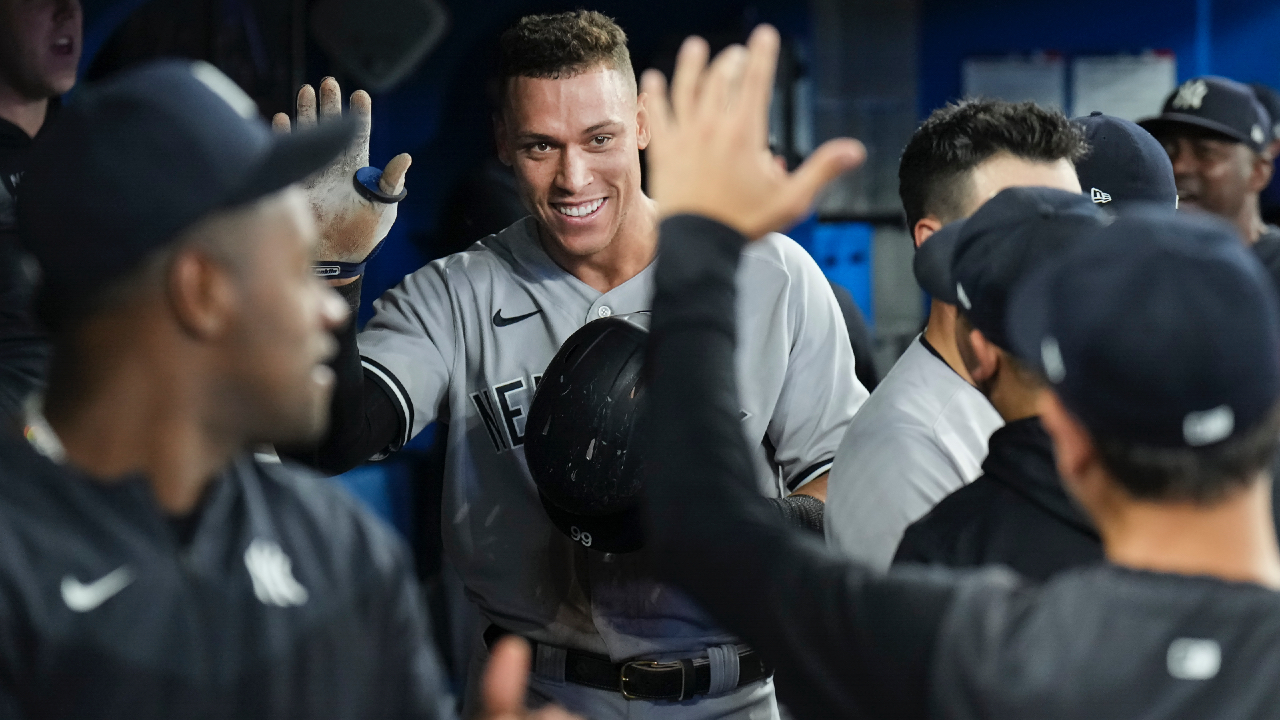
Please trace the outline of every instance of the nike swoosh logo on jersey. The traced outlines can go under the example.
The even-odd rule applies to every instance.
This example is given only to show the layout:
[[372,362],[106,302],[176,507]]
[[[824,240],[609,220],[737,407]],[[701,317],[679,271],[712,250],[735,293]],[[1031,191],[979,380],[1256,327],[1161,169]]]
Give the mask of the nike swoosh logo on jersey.
[[540,313],[540,309],[526,314],[512,317],[503,317],[501,309],[494,313],[493,319],[493,324],[497,327],[503,327],[517,323]]
[[76,612],[87,612],[96,608],[131,584],[134,579],[133,573],[127,566],[123,566],[91,583],[85,584],[70,575],[65,575],[61,582],[61,593],[64,601],[68,608]]

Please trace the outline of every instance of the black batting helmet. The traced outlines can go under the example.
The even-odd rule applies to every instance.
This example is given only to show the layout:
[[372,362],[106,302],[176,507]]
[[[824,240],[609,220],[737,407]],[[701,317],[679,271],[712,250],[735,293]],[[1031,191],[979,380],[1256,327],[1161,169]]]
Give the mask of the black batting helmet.
[[641,461],[637,453],[628,453],[644,393],[642,371],[649,313],[635,313],[591,321],[568,338],[545,370],[529,411],[524,449],[527,463],[545,509],[553,523],[570,538],[593,550],[616,553],[636,551],[643,545],[640,511]]

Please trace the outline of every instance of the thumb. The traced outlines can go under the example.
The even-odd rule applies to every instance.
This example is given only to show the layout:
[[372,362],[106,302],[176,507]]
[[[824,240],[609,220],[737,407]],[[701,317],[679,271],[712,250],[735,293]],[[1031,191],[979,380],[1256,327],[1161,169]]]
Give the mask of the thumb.
[[793,203],[801,210],[811,206],[817,194],[828,184],[838,176],[861,165],[866,157],[866,149],[859,141],[847,138],[837,138],[825,142],[806,159],[789,178],[786,191]]
[[405,175],[412,162],[411,156],[406,153],[401,153],[388,162],[379,181],[379,185],[382,192],[392,195],[396,195],[400,193],[404,186]]
[[528,643],[519,637],[509,636],[499,640],[491,653],[483,678],[482,695],[484,720],[496,720],[522,717],[525,712],[525,695],[531,655]]

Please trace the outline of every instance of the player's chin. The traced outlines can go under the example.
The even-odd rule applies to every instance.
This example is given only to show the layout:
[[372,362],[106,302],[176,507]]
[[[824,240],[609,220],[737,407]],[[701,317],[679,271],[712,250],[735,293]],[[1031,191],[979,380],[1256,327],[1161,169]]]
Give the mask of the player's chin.
[[551,229],[554,240],[563,253],[576,257],[587,257],[607,248],[616,232],[614,224],[606,222],[594,222],[589,225],[566,225],[558,223],[554,223]]
[[279,444],[310,443],[320,440],[328,427],[330,404],[336,379],[331,368],[320,364],[312,370],[306,382],[298,383],[286,398],[281,398],[272,414],[274,418],[267,430],[270,442]]

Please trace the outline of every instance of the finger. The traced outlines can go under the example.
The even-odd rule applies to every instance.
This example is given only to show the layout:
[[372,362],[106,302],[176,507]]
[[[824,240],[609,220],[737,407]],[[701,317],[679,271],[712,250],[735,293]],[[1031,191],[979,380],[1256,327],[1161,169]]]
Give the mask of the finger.
[[744,129],[747,133],[746,141],[763,146],[768,142],[768,117],[780,45],[780,38],[776,29],[768,25],[760,25],[752,33],[748,42],[748,60],[743,72],[741,95],[739,101],[748,124]]
[[731,97],[737,93],[736,87],[740,82],[742,71],[747,60],[747,51],[742,45],[731,45],[721,52],[713,61],[699,90],[695,112],[698,118],[715,118],[722,117]]
[[645,97],[645,105],[649,121],[651,140],[656,137],[666,138],[671,120],[671,106],[668,101],[666,79],[660,71],[650,69],[643,73],[641,79],[641,87]]
[[272,127],[275,132],[281,134],[288,134],[292,131],[289,117],[286,113],[276,113],[272,119]]
[[482,689],[483,716],[489,718],[523,715],[528,672],[530,663],[530,649],[528,643],[519,637],[510,636],[500,639],[493,649],[484,672]]
[[404,187],[406,173],[412,162],[411,156],[406,153],[401,153],[388,162],[379,181],[379,185],[382,192],[392,195],[398,195]]
[[316,95],[313,87],[308,84],[300,88],[297,98],[297,125],[299,129],[315,126],[317,122],[316,105]]
[[694,107],[699,85],[709,56],[709,47],[706,41],[696,36],[691,36],[684,41],[678,53],[671,85],[671,106],[677,120],[685,117]]
[[354,144],[357,151],[356,163],[362,167],[368,165],[368,149],[371,130],[371,99],[367,92],[358,89],[350,96],[349,107],[350,114],[356,118],[357,128]]
[[341,117],[341,90],[339,85],[333,77],[325,77],[320,84],[319,103],[319,116],[322,121]]
[[814,151],[809,157],[789,178],[784,191],[797,214],[801,214],[811,206],[817,194],[828,184],[838,176],[862,164],[866,157],[866,149],[859,141],[846,138],[837,138],[826,142]]

